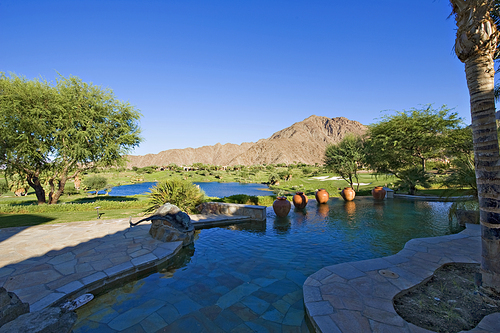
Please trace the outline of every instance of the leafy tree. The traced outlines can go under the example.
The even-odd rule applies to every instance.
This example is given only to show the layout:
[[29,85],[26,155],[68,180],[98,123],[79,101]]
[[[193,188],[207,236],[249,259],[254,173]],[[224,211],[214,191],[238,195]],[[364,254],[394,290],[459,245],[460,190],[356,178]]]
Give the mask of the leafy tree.
[[277,172],[271,172],[268,179],[269,184],[274,185],[278,183],[281,178],[280,177]]
[[412,109],[408,111],[397,112],[393,115],[383,117],[381,121],[370,126],[365,141],[365,160],[369,167],[381,174],[393,174],[397,177],[408,182],[415,181],[414,185],[406,184],[412,193],[417,183],[424,180],[407,176],[410,171],[419,168],[425,173],[426,161],[431,158],[442,157],[446,147],[450,145],[449,136],[450,132],[459,128],[461,122],[456,113],[452,113],[444,106],[437,110],[432,109],[430,105],[422,109]]
[[7,180],[0,180],[0,195],[1,195],[9,191],[9,186]]
[[369,127],[365,144],[368,164],[377,171],[383,173],[392,173],[396,174],[398,170],[420,165],[425,171],[425,163],[428,159],[441,156],[443,147],[447,144],[447,136],[451,130],[458,128],[461,122],[456,113],[452,113],[444,106],[437,110],[432,109],[430,105],[422,109],[412,109],[408,111],[397,112],[393,115],[383,117],[381,121]]
[[99,190],[102,190],[106,188],[107,184],[107,180],[105,177],[101,176],[95,176],[87,178],[83,181],[84,186],[88,189],[93,190],[95,190],[95,195],[97,195]]
[[138,120],[141,114],[130,104],[117,100],[111,90],[83,82],[80,78],[73,76],[67,78],[60,76],[54,85],[37,79],[31,80],[11,74],[9,77],[0,72],[0,163],[7,165],[6,173],[22,175],[35,191],[39,204],[46,203],[46,198],[43,183],[46,182],[50,185],[49,204],[55,204],[63,192],[66,182],[86,169],[123,164],[122,156],[140,143]]
[[500,159],[497,128],[495,115],[494,76],[494,60],[498,52],[498,14],[499,2],[491,0],[450,0],[455,16],[457,28],[455,44],[455,51],[458,58],[464,63],[467,83],[469,89],[472,125],[475,168],[478,192],[480,215],[480,221],[482,229],[482,285],[500,294],[500,249],[498,245],[500,241]]
[[353,187],[354,182],[358,184],[355,190],[359,190],[359,184],[357,171],[363,160],[363,143],[361,137],[350,134],[345,137],[342,141],[337,144],[330,145],[326,148],[324,161],[326,168],[337,174],[341,177]]

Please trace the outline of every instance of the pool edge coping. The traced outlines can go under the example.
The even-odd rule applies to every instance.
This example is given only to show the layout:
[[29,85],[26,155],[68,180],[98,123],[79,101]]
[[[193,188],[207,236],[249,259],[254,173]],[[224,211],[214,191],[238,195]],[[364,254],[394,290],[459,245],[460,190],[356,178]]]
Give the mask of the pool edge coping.
[[[324,267],[308,277],[303,285],[303,295],[306,316],[316,332],[374,332],[378,331],[419,332],[432,332],[405,321],[395,310],[393,304],[394,297],[401,292],[415,287],[431,278],[436,270],[444,265],[454,263],[480,263],[481,255],[480,225],[467,224],[466,229],[456,234],[434,237],[412,239],[407,242],[402,250],[396,254],[380,258],[349,262]],[[468,332],[479,330],[493,333],[492,327],[500,327],[500,313],[497,312],[484,317],[478,325]],[[380,274],[381,270],[393,272],[399,277],[385,277]]]

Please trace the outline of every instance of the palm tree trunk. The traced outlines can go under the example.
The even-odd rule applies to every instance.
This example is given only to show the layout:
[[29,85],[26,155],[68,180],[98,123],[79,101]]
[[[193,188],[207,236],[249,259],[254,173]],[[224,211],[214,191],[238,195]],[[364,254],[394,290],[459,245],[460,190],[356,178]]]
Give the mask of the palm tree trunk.
[[500,160],[495,113],[494,86],[494,55],[497,45],[497,32],[494,22],[490,16],[490,12],[493,7],[493,0],[450,0],[456,15],[457,31],[455,50],[460,60],[465,63],[466,78],[469,90],[472,124],[476,175],[480,213],[482,248],[482,258],[481,267],[483,287],[488,288],[500,293]]

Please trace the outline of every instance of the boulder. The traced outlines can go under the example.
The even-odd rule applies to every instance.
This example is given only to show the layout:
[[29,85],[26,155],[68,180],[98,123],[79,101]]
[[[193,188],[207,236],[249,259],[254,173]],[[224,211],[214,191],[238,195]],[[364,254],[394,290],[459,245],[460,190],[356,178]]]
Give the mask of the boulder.
[[24,314],[9,322],[1,327],[0,328],[0,333],[65,333],[70,332],[77,319],[76,313],[72,311],[67,311],[57,307],[50,307],[39,311]]
[[152,223],[149,233],[155,239],[165,242],[182,241],[184,246],[191,244],[194,240],[194,227],[191,222],[189,215],[182,211],[176,206],[169,203],[166,203],[157,210],[154,215],[148,218]]
[[21,315],[29,312],[29,303],[23,303],[16,294],[11,292],[7,292],[4,288],[0,288],[0,326],[1,326],[15,319]]

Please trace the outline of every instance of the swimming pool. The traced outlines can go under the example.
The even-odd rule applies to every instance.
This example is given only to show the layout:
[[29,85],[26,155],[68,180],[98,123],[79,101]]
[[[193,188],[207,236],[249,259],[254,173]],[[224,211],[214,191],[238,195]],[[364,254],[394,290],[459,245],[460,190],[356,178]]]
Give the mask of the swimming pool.
[[305,211],[291,211],[287,218],[277,218],[270,207],[267,211],[267,222],[256,222],[197,231],[194,247],[183,250],[175,266],[130,283],[101,296],[78,310],[78,320],[73,332],[118,332],[128,330],[136,332],[159,332],[240,331],[245,332],[288,331],[309,332],[304,317],[302,285],[307,277],[323,267],[343,262],[375,258],[397,253],[409,239],[444,235],[464,230],[456,224],[448,222],[447,213],[450,203],[395,199],[378,202],[370,198],[357,198],[352,202],[345,202],[340,199],[331,199],[329,204],[319,206],[310,201]]

